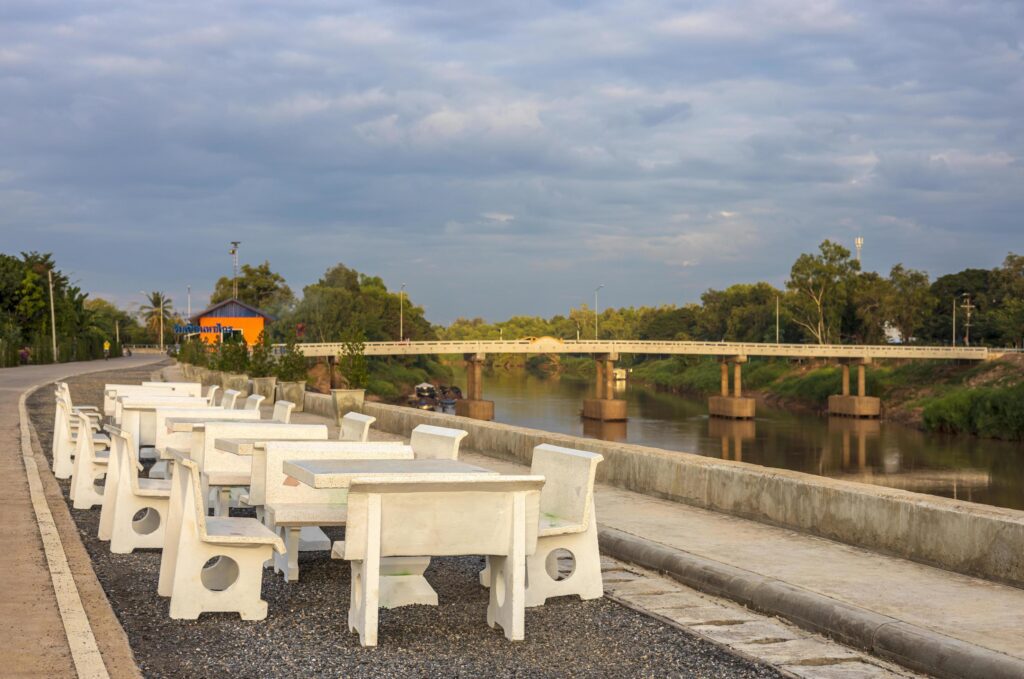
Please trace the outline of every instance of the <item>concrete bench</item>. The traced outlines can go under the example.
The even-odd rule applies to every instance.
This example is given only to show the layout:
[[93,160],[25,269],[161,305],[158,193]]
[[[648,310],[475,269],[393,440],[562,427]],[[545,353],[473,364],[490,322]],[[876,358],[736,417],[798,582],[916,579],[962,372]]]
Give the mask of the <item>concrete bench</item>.
[[[98,428],[103,416],[98,407],[90,405],[85,405],[77,406],[73,404],[70,392],[70,388],[66,382],[56,382],[55,396],[64,400],[69,407],[72,413],[81,413],[86,415],[89,419],[91,424],[94,428]],[[77,423],[73,422],[73,427],[77,427]]]
[[375,417],[365,415],[355,412],[350,412],[341,417],[339,436],[338,440],[343,441],[353,441],[364,442],[368,441],[369,432],[371,424],[376,421]]
[[110,418],[115,414],[116,397],[130,395],[144,396],[149,395],[159,395],[196,397],[201,395],[201,386],[197,383],[174,383],[150,382],[145,385],[106,384],[104,388],[104,396],[103,413]]
[[290,422],[291,414],[295,408],[295,404],[288,401],[279,400],[275,402],[272,415],[272,420],[286,424]]
[[149,478],[167,478],[168,461],[172,458],[168,451],[171,447],[186,450],[191,448],[193,434],[198,432],[169,431],[167,420],[182,419],[189,419],[195,422],[224,421],[254,421],[259,419],[259,414],[244,410],[226,411],[217,406],[194,408],[158,408],[155,412],[155,438],[153,448],[158,459],[149,472]]
[[[112,448],[98,531],[99,540],[110,540],[111,553],[128,554],[139,548],[163,548],[169,507],[170,482],[165,480],[140,478],[141,463],[129,433],[111,425],[107,428],[112,440]],[[141,517],[134,518],[142,511]]]
[[226,389],[222,397],[220,405],[224,409],[235,409],[238,397],[240,396],[241,392],[231,389]]
[[467,436],[468,432],[461,430],[430,425],[420,424],[411,431],[410,443],[417,459],[446,459],[457,460],[461,441]]
[[257,394],[252,394],[246,398],[243,405],[243,409],[248,410],[254,410],[258,411],[262,402],[265,398],[264,396]]
[[101,505],[103,501],[103,489],[95,483],[107,474],[109,450],[98,450],[94,440],[94,433],[85,414],[79,413],[76,416],[80,423],[78,430],[69,494],[75,509],[90,509],[96,505]]
[[197,619],[202,612],[237,612],[243,620],[261,620],[267,616],[267,603],[260,598],[264,563],[276,552],[284,552],[284,545],[278,536],[254,518],[207,517],[198,466],[188,458],[176,458],[172,494],[179,497],[172,499],[172,516],[169,521],[161,563],[159,592],[170,597],[170,618],[175,619]]
[[217,395],[220,390],[220,386],[216,385],[212,385],[208,387],[205,397],[211,407],[216,405],[217,403],[216,399]]
[[534,476],[489,476],[452,474],[441,478],[437,475],[401,475],[354,480],[349,486],[346,537],[341,552],[351,565],[351,590],[348,627],[359,634],[361,646],[377,646],[377,637],[381,565],[382,559],[409,555],[438,556],[486,555],[491,563],[491,591],[487,611],[487,621],[490,626],[500,625],[509,640],[522,640],[525,636],[525,559],[536,549],[540,491],[545,479]]
[[[57,479],[67,479],[71,477],[73,472],[73,459],[78,440],[79,433],[72,428],[72,421],[80,422],[77,416],[73,416],[67,402],[59,396],[55,400],[55,421],[54,438],[52,450],[52,471]],[[110,440],[104,434],[93,433],[92,438],[94,448],[98,450],[107,449]],[[93,431],[90,424],[89,431]]]
[[215,493],[214,516],[227,516],[229,512],[231,487],[249,487],[252,482],[252,457],[238,455],[218,449],[216,445],[217,439],[235,438],[266,439],[326,440],[328,435],[327,426],[318,424],[286,424],[259,420],[231,422],[207,422],[202,432],[193,439],[190,456],[200,469],[204,488],[211,488]]
[[345,525],[347,491],[343,489],[316,489],[298,482],[283,472],[283,463],[288,460],[355,459],[413,459],[413,453],[410,447],[398,442],[341,442],[333,441],[313,442],[275,441],[266,443],[263,463],[262,478],[258,478],[255,464],[248,504],[264,505],[264,522],[284,540],[287,552],[275,557],[274,570],[283,574],[286,581],[296,581],[299,577],[298,551],[330,550],[331,544],[319,527]]
[[[541,493],[537,551],[527,559],[526,606],[531,607],[543,605],[548,597],[576,595],[585,600],[603,597],[603,589],[594,502],[594,487],[597,465],[604,459],[600,454],[545,444],[534,447],[530,474],[543,476],[546,481]],[[490,577],[487,567],[480,574],[480,583],[487,587]],[[567,574],[560,573],[563,561],[569,561],[573,569]]]

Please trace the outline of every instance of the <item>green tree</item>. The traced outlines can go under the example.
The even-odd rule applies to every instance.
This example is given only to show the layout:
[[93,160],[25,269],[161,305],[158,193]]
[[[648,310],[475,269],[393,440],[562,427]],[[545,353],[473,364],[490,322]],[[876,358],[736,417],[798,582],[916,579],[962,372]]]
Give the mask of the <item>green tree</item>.
[[365,344],[361,336],[358,334],[345,341],[340,359],[340,368],[348,383],[349,388],[355,389],[366,388],[369,383],[369,368],[365,354]]
[[292,382],[305,381],[307,377],[307,360],[305,356],[298,348],[298,340],[294,329],[289,331],[286,340],[286,345],[283,353],[279,357],[276,363],[275,373],[281,382]]
[[902,264],[897,264],[890,270],[889,281],[891,293],[887,301],[886,320],[899,334],[902,342],[906,343],[916,339],[918,331],[923,325],[928,314],[934,309],[935,303],[931,290],[928,274],[923,271],[905,268]]
[[268,334],[264,331],[261,331],[257,340],[253,346],[249,362],[248,374],[252,377],[268,377],[273,375],[275,370],[276,364]]
[[[284,313],[291,309],[295,302],[294,294],[281,275],[271,270],[269,262],[265,262],[254,267],[248,264],[243,264],[240,269],[240,274],[237,280],[238,299],[247,304],[276,315]],[[216,283],[210,302],[214,304],[233,298],[234,282],[231,277],[221,277]]]
[[809,338],[820,345],[837,341],[850,284],[860,268],[859,263],[851,258],[849,249],[825,239],[819,247],[819,255],[801,254],[793,265],[786,286],[789,292],[787,299],[794,323],[804,330]]
[[[159,342],[166,341],[167,336],[173,329],[174,314],[172,300],[163,293],[158,291],[154,291],[147,294],[147,302],[139,307],[146,328]],[[164,336],[162,340],[160,339],[161,317]]]

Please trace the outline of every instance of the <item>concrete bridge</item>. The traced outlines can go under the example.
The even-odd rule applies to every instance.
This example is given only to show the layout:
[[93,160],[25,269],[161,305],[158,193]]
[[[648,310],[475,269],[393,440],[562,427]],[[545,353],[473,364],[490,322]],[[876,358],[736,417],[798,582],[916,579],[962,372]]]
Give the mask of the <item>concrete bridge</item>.
[[[595,398],[584,400],[583,417],[604,421],[626,420],[626,403],[613,397],[614,363],[623,354],[716,356],[721,361],[721,394],[709,398],[709,411],[712,416],[738,419],[754,418],[755,400],[742,395],[742,365],[752,356],[791,358],[833,359],[840,362],[843,370],[842,393],[829,397],[830,414],[854,417],[879,417],[880,399],[866,395],[866,366],[878,359],[958,360],[984,361],[998,358],[1002,352],[984,347],[953,347],[886,345],[784,344],[728,342],[616,340],[566,340],[550,337],[509,340],[365,342],[364,353],[368,356],[463,355],[467,363],[467,385],[466,398],[457,402],[457,414],[484,420],[493,419],[493,402],[483,399],[482,363],[487,354],[592,354],[597,362],[597,384]],[[306,356],[334,358],[344,353],[344,343],[303,343],[298,346]],[[850,394],[850,365],[857,366],[857,395]],[[730,390],[730,371],[733,375]]]

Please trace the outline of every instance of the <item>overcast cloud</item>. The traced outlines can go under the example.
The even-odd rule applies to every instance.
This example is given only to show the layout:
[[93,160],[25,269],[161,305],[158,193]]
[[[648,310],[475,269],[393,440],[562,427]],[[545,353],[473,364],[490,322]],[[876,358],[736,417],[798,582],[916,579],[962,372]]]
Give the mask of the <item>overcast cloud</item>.
[[935,273],[998,265],[1008,250],[1024,251],[1023,3],[928,0],[878,3],[817,0],[546,2],[135,2],[7,0],[0,5],[0,251],[47,250],[89,290],[124,304],[137,302],[139,289],[165,289],[183,310],[187,284],[201,306],[218,276],[231,272],[227,241],[241,240],[242,262],[271,261],[297,292],[337,261],[407,287],[432,320],[556,313],[585,301],[602,282],[601,306],[693,302],[705,288],[763,279],[781,285],[794,258],[829,237],[849,245],[863,235],[866,267],[885,271],[897,261]]

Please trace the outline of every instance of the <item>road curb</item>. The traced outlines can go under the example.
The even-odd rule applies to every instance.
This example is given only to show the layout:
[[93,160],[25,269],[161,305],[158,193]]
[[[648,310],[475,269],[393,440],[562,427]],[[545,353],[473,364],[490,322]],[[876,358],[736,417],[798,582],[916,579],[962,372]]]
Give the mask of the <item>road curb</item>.
[[911,669],[950,679],[1015,679],[1024,676],[1024,660],[966,642],[797,587],[775,579],[676,549],[612,528],[600,528],[599,533],[601,552],[609,556],[662,572],[695,589],[736,601],[758,611],[787,619],[801,628],[828,636],[848,645],[862,649]]

